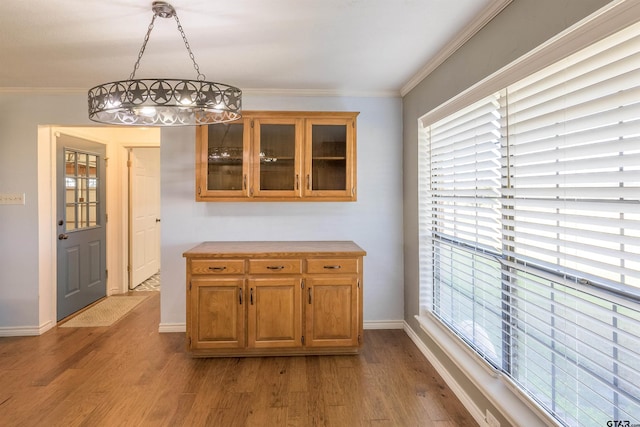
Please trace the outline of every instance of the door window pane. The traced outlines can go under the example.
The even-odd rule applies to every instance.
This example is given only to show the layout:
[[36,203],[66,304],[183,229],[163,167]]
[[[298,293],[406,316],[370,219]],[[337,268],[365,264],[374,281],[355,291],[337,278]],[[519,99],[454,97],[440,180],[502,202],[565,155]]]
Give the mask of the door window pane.
[[83,153],[66,148],[65,153],[65,192],[64,196],[66,205],[65,210],[65,230],[70,231],[99,225],[98,212],[98,200],[99,182],[98,173],[99,157],[92,154]]

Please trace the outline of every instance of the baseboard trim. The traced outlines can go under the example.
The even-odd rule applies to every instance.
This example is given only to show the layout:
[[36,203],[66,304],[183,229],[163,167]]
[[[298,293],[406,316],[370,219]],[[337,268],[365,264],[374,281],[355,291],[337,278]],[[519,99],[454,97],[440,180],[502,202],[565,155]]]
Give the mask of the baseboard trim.
[[28,326],[6,327],[0,327],[0,337],[6,337],[29,336],[37,336],[41,335],[50,329],[55,326],[55,322],[49,321],[39,326]]
[[159,326],[159,333],[167,333],[186,332],[186,323],[161,323]]
[[372,330],[379,329],[404,329],[404,324],[405,324],[404,320],[388,320],[384,321],[368,321],[364,322],[363,327],[365,330],[368,329]]

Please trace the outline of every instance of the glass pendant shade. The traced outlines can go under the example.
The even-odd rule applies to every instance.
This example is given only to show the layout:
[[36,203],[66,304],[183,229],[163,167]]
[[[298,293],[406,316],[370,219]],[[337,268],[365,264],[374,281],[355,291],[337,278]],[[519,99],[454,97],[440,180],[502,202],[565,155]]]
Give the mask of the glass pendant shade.
[[[101,84],[88,90],[88,100],[89,118],[94,121],[108,124],[150,126],[174,126],[197,125],[229,122],[241,118],[241,100],[242,92],[239,88],[221,83],[205,81],[205,76],[200,72],[173,7],[166,2],[153,2],[154,15],[133,71],[129,79]],[[144,79],[134,79],[138,67],[157,16],[165,18],[175,17],[179,29],[198,75],[196,80],[166,78]]]

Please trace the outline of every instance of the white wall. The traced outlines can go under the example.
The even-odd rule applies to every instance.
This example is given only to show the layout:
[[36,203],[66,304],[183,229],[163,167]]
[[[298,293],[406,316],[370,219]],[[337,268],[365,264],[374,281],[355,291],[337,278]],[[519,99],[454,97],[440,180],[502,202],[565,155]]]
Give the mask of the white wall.
[[403,315],[402,201],[401,100],[393,98],[282,97],[249,95],[243,101],[245,110],[358,111],[357,132],[358,202],[195,202],[195,128],[163,128],[161,141],[162,255],[161,330],[184,330],[185,318],[185,261],[181,253],[204,241],[217,240],[353,240],[368,252],[364,262],[364,322],[402,321]]
[[[361,111],[358,121],[358,201],[346,203],[196,203],[194,194],[195,168],[195,130],[191,127],[162,130],[161,154],[162,206],[162,325],[185,325],[185,272],[183,251],[205,240],[353,240],[366,250],[364,278],[365,321],[402,321],[403,314],[402,193],[402,108],[400,98],[280,97],[247,94],[244,100],[244,108],[254,110],[306,110]],[[54,262],[50,236],[55,228],[45,205],[49,197],[46,192],[38,192],[38,187],[51,188],[49,170],[38,170],[38,155],[42,164],[48,164],[47,153],[38,148],[38,126],[81,126],[94,125],[87,118],[85,93],[4,93],[0,91],[0,192],[26,193],[26,204],[22,206],[0,205],[0,335],[30,334],[45,330],[51,316],[50,295],[40,291],[53,288],[50,265]]]

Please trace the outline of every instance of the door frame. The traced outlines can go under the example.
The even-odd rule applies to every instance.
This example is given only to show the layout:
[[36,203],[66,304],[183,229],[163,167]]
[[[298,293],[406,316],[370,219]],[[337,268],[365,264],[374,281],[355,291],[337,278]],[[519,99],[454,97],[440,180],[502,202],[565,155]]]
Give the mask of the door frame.
[[[71,126],[39,125],[37,130],[38,240],[38,268],[39,272],[38,285],[39,296],[38,303],[38,327],[28,331],[28,335],[40,335],[56,325],[57,313],[57,249],[56,210],[57,197],[56,192],[56,158],[55,153],[56,131],[106,145],[108,166],[106,171],[107,191],[107,268],[110,273],[107,283],[107,296],[128,291],[127,273],[126,268],[128,257],[127,232],[127,191],[126,167],[128,147],[160,147],[160,130],[156,128],[147,128],[145,132],[138,128],[91,126]],[[130,132],[125,140],[124,132]]]

